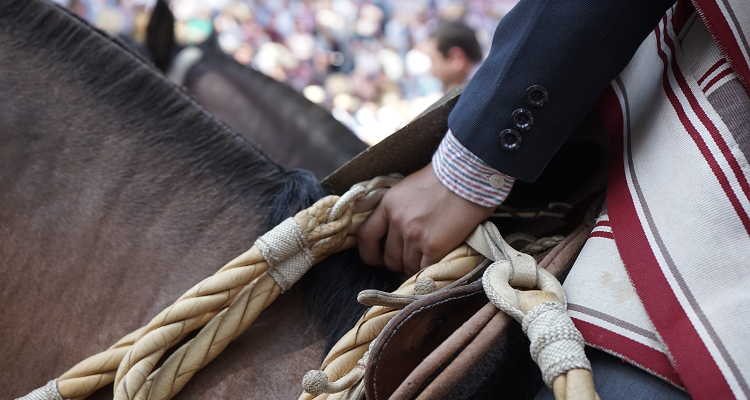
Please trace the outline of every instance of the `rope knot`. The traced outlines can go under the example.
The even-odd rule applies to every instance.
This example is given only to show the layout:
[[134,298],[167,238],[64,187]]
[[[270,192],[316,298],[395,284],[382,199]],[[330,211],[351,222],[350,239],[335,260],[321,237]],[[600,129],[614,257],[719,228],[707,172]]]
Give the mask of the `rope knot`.
[[336,221],[349,206],[352,202],[362,198],[366,195],[367,191],[365,187],[356,185],[341,196],[331,209],[327,222]]
[[591,365],[584,352],[585,343],[581,333],[577,329],[568,315],[563,304],[556,302],[545,302],[534,307],[525,315],[522,321],[522,328],[531,341],[530,352],[533,359],[539,366],[546,384],[551,387],[556,377],[574,369],[586,369],[591,371]]
[[302,384],[304,391],[314,396],[318,396],[325,393],[329,385],[328,376],[324,371],[318,370],[309,370],[303,377]]
[[337,220],[348,207],[352,205],[352,211],[354,214],[373,210],[384,196],[387,189],[399,182],[403,177],[403,175],[397,174],[389,174],[391,175],[377,177],[371,180],[358,183],[354,185],[343,195],[339,199],[332,208],[328,220],[329,222]]
[[363,364],[357,364],[354,368],[341,378],[334,382],[329,382],[329,377],[323,370],[311,370],[306,373],[303,378],[302,385],[305,392],[314,396],[326,393],[332,394],[344,391],[359,383],[364,376],[365,368]]
[[437,288],[435,281],[430,277],[421,277],[416,280],[414,287],[414,295],[426,295],[434,292]]

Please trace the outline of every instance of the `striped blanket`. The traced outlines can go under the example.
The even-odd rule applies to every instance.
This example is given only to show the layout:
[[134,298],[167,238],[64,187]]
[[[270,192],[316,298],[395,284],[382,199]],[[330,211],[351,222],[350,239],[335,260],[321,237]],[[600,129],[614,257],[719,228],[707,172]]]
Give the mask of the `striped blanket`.
[[606,206],[564,285],[569,301],[569,313],[589,344],[618,356],[686,390],[696,399],[750,399],[750,328],[750,104],[746,85],[750,80],[750,48],[743,30],[750,31],[750,3],[746,0],[696,1],[697,13],[690,4],[679,4],[668,13],[641,46],[625,70],[603,92],[596,107],[610,135],[611,159]]

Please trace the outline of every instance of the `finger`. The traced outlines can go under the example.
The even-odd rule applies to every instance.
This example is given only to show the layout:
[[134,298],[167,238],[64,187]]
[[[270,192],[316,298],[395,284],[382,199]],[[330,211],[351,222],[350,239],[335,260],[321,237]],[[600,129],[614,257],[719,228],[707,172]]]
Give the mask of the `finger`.
[[423,257],[421,250],[417,247],[413,241],[409,241],[405,240],[404,243],[403,262],[404,270],[407,275],[411,276],[417,273],[420,269],[421,261]]
[[441,261],[442,258],[431,255],[423,254],[420,264],[420,269],[423,269],[435,264]]
[[390,270],[399,273],[404,273],[403,262],[403,238],[397,224],[389,224],[388,234],[385,243],[385,247],[383,255],[383,259],[386,267]]
[[358,246],[361,258],[367,264],[375,266],[385,266],[383,259],[383,253],[381,247],[381,241],[388,231],[388,216],[385,208],[379,205],[362,224],[358,232]]

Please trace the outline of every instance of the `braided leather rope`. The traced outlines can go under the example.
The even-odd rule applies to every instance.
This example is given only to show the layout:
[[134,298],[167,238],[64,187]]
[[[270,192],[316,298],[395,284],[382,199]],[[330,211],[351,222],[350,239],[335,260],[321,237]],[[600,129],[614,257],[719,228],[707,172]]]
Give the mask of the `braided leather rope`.
[[[298,268],[304,264],[317,263],[334,253],[354,246],[359,226],[379,202],[386,190],[400,180],[400,176],[387,176],[356,184],[351,191],[343,196],[327,196],[283,223],[287,228],[280,227],[262,237],[259,243],[224,266],[211,276],[194,286],[167,308],[156,316],[145,326],[125,336],[107,350],[83,360],[50,384],[27,395],[22,399],[83,399],[107,384],[115,381],[115,399],[169,399],[178,393],[195,373],[219,355],[224,348],[250,325],[283,291],[272,275],[282,276],[284,290],[294,283],[289,280],[302,275],[299,270],[285,271],[286,267]],[[153,369],[166,351],[197,329],[201,329],[197,336],[177,349],[157,370]],[[285,241],[272,253],[261,250],[270,238],[273,243],[275,235]],[[263,256],[270,254],[270,264]]]

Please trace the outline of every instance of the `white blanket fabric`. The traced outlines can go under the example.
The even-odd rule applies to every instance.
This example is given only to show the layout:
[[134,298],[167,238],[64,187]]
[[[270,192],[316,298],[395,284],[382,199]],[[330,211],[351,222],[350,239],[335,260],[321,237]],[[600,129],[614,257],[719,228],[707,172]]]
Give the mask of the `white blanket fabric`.
[[694,398],[750,398],[750,347],[745,338],[750,335],[750,165],[740,145],[742,132],[732,131],[714,108],[708,96],[716,97],[722,87],[738,81],[703,24],[695,15],[686,22],[678,37],[674,29],[672,10],[647,38],[622,74],[602,93],[597,109],[612,138],[607,207],[564,284],[571,314],[587,343],[617,355],[689,391]]

